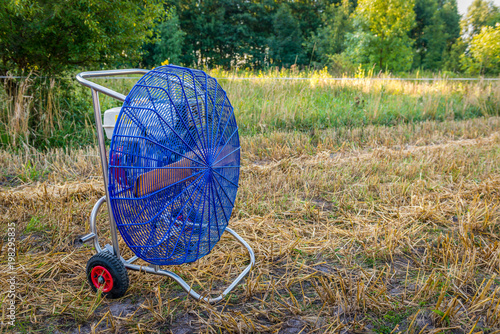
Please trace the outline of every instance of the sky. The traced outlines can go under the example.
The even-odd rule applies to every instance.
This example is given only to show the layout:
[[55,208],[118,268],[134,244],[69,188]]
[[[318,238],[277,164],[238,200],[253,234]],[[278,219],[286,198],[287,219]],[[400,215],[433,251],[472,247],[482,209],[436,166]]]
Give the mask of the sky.
[[[457,0],[458,8],[459,13],[463,15],[464,14],[467,12],[467,8],[469,7],[473,0]],[[495,5],[500,7],[500,0],[493,0],[493,2]]]

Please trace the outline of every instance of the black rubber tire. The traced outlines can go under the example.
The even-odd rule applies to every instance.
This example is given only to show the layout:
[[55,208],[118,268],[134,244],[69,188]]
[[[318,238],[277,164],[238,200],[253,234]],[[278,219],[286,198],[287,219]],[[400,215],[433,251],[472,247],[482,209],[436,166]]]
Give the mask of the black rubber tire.
[[102,294],[108,298],[115,299],[124,296],[129,286],[129,280],[126,268],[122,262],[114,255],[107,251],[103,251],[93,256],[87,263],[86,269],[87,279],[93,291],[96,292],[97,290],[96,286],[92,283],[91,276],[92,269],[96,266],[101,266],[107,269],[111,275],[113,280],[113,288],[108,292]]

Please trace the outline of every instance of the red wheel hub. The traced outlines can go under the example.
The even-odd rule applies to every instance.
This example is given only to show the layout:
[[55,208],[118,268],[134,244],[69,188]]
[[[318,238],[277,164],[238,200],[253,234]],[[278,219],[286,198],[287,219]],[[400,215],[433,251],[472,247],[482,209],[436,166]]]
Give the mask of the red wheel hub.
[[105,268],[101,266],[96,266],[92,269],[91,274],[91,278],[92,282],[97,289],[100,289],[102,286],[102,291],[104,292],[108,292],[112,290],[113,286],[113,279],[109,271]]

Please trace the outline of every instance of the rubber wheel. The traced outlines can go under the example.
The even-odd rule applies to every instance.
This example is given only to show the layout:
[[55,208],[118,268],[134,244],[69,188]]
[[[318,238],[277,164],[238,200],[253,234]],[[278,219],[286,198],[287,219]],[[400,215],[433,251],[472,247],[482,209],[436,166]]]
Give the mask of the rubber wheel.
[[107,251],[103,251],[95,255],[87,262],[86,271],[88,281],[93,291],[96,292],[100,287],[102,290],[102,294],[107,297],[113,299],[124,296],[129,286],[129,280],[126,268],[120,260],[115,256]]

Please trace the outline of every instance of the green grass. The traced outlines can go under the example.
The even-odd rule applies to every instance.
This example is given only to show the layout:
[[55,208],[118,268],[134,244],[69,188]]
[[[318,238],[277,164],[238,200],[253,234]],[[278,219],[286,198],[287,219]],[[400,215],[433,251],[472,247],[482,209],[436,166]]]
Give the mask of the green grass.
[[43,217],[33,216],[32,216],[30,220],[27,224],[25,229],[24,232],[27,233],[37,232],[46,230],[47,226],[43,221]]
[[402,322],[408,319],[412,313],[413,309],[406,309],[408,310],[389,311],[381,317],[373,321],[376,333],[385,334],[389,334],[394,332],[397,327],[401,326]]
[[[428,82],[402,81],[332,81],[327,73],[322,71],[315,73],[299,73],[295,75],[309,76],[311,80],[292,81],[288,80],[274,80],[275,77],[293,75],[293,73],[270,72],[255,80],[219,80],[220,85],[225,89],[234,108],[241,135],[253,135],[278,131],[307,133],[313,146],[319,143],[318,131],[329,129],[346,130],[374,125],[392,126],[403,123],[416,123],[429,120],[438,121],[471,119],[476,117],[500,115],[500,84],[496,82],[467,82],[445,81]],[[8,96],[5,89],[0,89],[0,147],[21,148],[25,144],[43,149],[54,147],[80,147],[95,143],[94,119],[90,90],[73,80],[45,81],[35,78],[26,83],[19,82],[16,96]],[[96,79],[95,82],[124,94],[128,92],[137,79],[116,80]],[[101,94],[101,107],[103,111],[109,108],[119,106],[120,102]],[[209,73],[216,77],[231,77],[230,73],[214,70]],[[240,77],[256,75],[249,72],[241,72]],[[19,112],[23,107],[24,112],[19,119]]]
[[237,110],[238,123],[243,134],[252,134],[271,131],[313,131],[331,128],[355,128],[370,125],[392,125],[430,120],[442,121],[452,119],[465,119],[489,115],[498,115],[499,111],[498,100],[487,93],[490,88],[485,86],[480,88],[487,94],[470,103],[464,93],[478,84],[468,84],[454,83],[438,84],[387,82],[376,82],[371,84],[364,82],[357,83],[319,82],[302,81],[288,82],[264,80],[262,81],[240,81],[222,82]]

